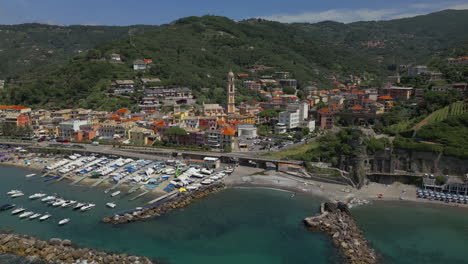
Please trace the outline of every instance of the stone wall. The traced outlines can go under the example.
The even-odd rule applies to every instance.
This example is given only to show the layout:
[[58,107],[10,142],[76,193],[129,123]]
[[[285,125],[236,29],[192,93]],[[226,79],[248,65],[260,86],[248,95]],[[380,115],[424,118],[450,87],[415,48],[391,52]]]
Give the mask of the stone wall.
[[377,261],[374,250],[370,248],[361,231],[354,220],[350,215],[347,205],[342,203],[325,203],[321,205],[321,213],[315,216],[306,218],[304,221],[310,230],[315,231],[319,231],[327,233],[331,238],[335,247],[339,249],[344,258],[346,263],[353,264],[375,264]]
[[111,223],[115,225],[122,224],[126,224],[132,222],[145,220],[153,217],[160,216],[169,212],[176,209],[185,207],[189,205],[198,199],[219,191],[224,189],[225,187],[224,183],[219,183],[206,186],[201,188],[195,191],[181,193],[171,200],[167,202],[151,208],[145,208],[141,211],[137,211],[123,215],[117,215],[103,218],[102,221],[105,223]]
[[72,244],[70,240],[62,240],[55,238],[53,238],[48,241],[43,241],[30,236],[10,234],[0,234],[0,255],[9,254],[24,257],[29,261],[33,263],[41,262],[50,263],[101,263],[105,264],[110,263],[132,264],[136,263],[145,264],[149,264],[154,263],[149,258],[143,257],[130,256],[125,254],[115,254],[103,252],[85,248],[78,248]]

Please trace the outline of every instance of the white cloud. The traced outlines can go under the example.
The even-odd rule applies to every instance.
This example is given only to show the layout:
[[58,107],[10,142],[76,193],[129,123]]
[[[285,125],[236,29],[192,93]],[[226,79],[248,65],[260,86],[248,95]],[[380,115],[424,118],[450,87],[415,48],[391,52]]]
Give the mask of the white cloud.
[[468,2],[459,2],[431,3],[426,3],[412,4],[406,7],[400,8],[369,9],[365,8],[361,9],[333,9],[317,12],[307,12],[296,14],[277,14],[269,16],[259,17],[261,18],[285,23],[300,22],[308,22],[312,23],[322,21],[329,20],[347,23],[358,21],[367,21],[384,20],[411,17],[437,11],[445,9],[468,9]]

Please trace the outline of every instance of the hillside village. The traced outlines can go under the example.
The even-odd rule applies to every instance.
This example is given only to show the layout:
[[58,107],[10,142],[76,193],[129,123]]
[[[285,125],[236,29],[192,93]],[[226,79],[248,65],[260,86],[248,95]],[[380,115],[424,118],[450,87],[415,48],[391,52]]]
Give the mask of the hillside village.
[[[246,73],[227,73],[225,90],[226,104],[198,103],[194,91],[188,87],[163,86],[160,77],[143,77],[125,80],[121,79],[113,80],[108,90],[109,96],[121,96],[133,99],[139,110],[133,112],[127,108],[117,109],[111,112],[86,109],[64,109],[58,110],[32,109],[27,106],[0,106],[3,136],[33,137],[39,140],[52,140],[66,142],[88,142],[97,141],[101,143],[175,147],[187,147],[195,149],[226,151],[247,151],[252,148],[248,141],[253,140],[260,136],[284,139],[297,142],[315,132],[323,130],[337,130],[336,126],[356,126],[371,127],[381,115],[390,111],[396,105],[403,105],[409,102],[417,103],[423,100],[427,89],[402,86],[400,75],[390,76],[382,87],[369,87],[360,77],[351,75],[346,77],[347,83],[340,82],[335,75],[326,76],[334,83],[329,89],[320,89],[312,83],[300,88],[293,72],[277,71],[270,75],[262,75],[262,72],[273,68],[263,65],[256,65]],[[416,65],[406,68],[407,76],[424,78],[429,81],[444,79],[443,73],[428,70],[427,66]],[[261,101],[250,100],[236,103],[237,83],[243,88],[257,93]],[[431,86],[432,91],[443,93],[455,90],[463,94],[467,92],[467,82],[440,86]],[[146,71],[153,63],[153,59],[136,59],[131,66],[135,72]],[[467,65],[467,57],[446,59],[448,65]],[[119,54],[112,54],[109,60],[113,63],[123,63]],[[25,129],[12,129],[16,126]],[[143,96],[136,97],[136,92]]]

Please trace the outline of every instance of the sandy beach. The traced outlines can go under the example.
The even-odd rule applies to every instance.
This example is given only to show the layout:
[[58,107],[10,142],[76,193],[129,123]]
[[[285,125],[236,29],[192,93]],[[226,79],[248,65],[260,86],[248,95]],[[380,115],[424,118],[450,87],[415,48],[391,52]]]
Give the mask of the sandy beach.
[[[370,201],[374,202],[383,201],[408,201],[422,203],[443,205],[447,206],[464,207],[468,208],[468,205],[462,204],[446,203],[417,198],[416,193],[417,187],[413,185],[408,185],[396,182],[390,185],[381,184],[372,182],[360,189],[353,188],[352,186],[321,182],[293,176],[285,173],[274,171],[242,166],[238,166],[233,173],[224,179],[224,183],[229,187],[256,187],[277,189],[313,195],[327,201],[335,202],[340,201],[348,202],[353,200]],[[18,158],[16,155],[12,160],[0,162],[0,165],[20,167],[37,172],[42,171],[43,167],[57,162],[57,157],[53,156],[44,157],[33,153],[28,153]],[[90,186],[99,179],[86,178],[78,185]],[[148,195],[156,197],[163,195],[163,192],[156,190],[149,190]],[[114,185],[110,182],[105,181],[98,186],[107,188]],[[122,185],[118,188],[124,192],[128,191],[131,187],[127,185]],[[64,180],[74,180],[69,177]]]
[[[413,185],[408,185],[397,182],[390,185],[381,184],[372,182],[360,189],[356,189],[351,186],[320,182],[292,176],[284,173],[273,171],[265,171],[261,169],[240,166],[236,168],[235,172],[224,180],[226,185],[232,187],[256,187],[280,189],[295,192],[313,195],[327,201],[335,202],[340,201],[348,202],[352,200],[363,200],[371,202],[388,201],[414,202],[468,208],[468,205],[462,204],[446,203],[417,198],[416,193],[418,187]],[[379,194],[383,195],[379,198]]]

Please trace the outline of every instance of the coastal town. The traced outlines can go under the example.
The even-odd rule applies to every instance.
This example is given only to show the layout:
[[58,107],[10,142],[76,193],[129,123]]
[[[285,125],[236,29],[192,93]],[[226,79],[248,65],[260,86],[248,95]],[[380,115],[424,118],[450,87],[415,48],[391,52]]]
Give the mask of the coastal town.
[[[0,212],[0,262],[89,263],[304,263],[313,259],[320,263],[463,263],[464,221],[468,203],[468,51],[465,38],[454,38],[458,29],[454,25],[466,20],[466,10],[446,10],[416,17],[354,23],[283,21],[261,17],[240,20],[212,15],[185,17],[162,25],[96,26],[63,26],[36,24],[0,25],[0,55],[7,63],[0,63]],[[453,245],[437,249],[421,240],[421,234],[433,236],[428,241],[447,241],[452,234],[441,229],[450,227],[458,232],[453,238]],[[434,25],[431,20],[439,21],[445,26]]]

